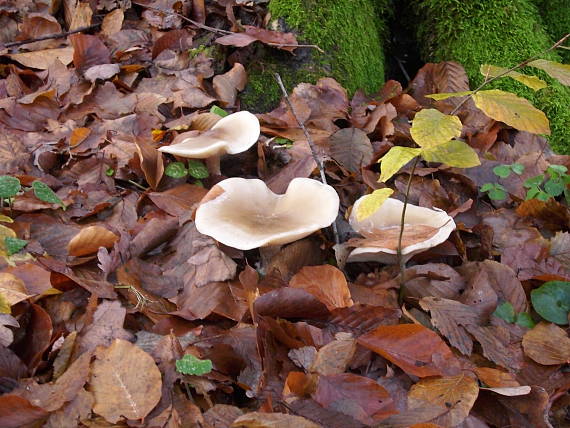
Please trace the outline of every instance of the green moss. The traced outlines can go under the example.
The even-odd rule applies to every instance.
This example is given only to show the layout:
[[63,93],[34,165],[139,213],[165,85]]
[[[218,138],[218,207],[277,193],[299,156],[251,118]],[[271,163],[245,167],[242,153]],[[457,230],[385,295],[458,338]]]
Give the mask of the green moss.
[[[418,37],[421,41],[423,58],[427,61],[440,61],[453,60],[461,63],[465,68],[472,85],[477,86],[484,81],[479,71],[481,63],[509,67],[547,49],[553,42],[542,26],[542,21],[534,4],[529,0],[473,0],[468,2],[456,0],[416,0],[419,17]],[[552,87],[535,92],[508,78],[495,81],[490,87],[510,91],[527,98],[538,108],[544,111],[551,123],[552,134],[550,138],[551,147],[562,153],[570,153],[570,90],[549,78],[545,78]],[[557,52],[550,52],[542,57],[556,61],[561,61]],[[544,76],[546,75],[525,68],[522,72],[530,72]]]
[[[535,2],[543,19],[547,31],[555,42],[559,40],[570,31],[570,6],[567,0],[535,0]],[[564,63],[570,63],[570,50],[560,49],[557,51],[562,58]],[[570,40],[566,40],[565,46],[570,46]]]
[[384,81],[384,73],[383,36],[385,32],[384,22],[380,17],[380,13],[389,0],[271,0],[269,7],[272,19],[270,29],[296,32],[299,43],[318,45],[324,52],[309,48],[297,48],[294,55],[266,48],[257,56],[259,60],[248,67],[250,86],[242,98],[245,104],[258,110],[263,110],[263,106],[275,105],[281,96],[272,74],[278,70],[289,90],[301,81],[314,83],[321,77],[330,76],[336,79],[352,94],[357,88],[370,92],[377,91]]

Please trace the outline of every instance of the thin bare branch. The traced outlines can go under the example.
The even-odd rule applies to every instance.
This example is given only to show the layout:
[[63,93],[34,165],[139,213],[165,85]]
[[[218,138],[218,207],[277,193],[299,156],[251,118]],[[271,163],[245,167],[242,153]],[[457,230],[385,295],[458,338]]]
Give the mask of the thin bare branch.
[[64,38],[69,35],[93,30],[98,28],[102,24],[92,24],[94,25],[78,28],[74,30],[46,35],[40,37],[18,41],[5,43],[2,47],[9,48],[16,47],[35,42],[53,39]]

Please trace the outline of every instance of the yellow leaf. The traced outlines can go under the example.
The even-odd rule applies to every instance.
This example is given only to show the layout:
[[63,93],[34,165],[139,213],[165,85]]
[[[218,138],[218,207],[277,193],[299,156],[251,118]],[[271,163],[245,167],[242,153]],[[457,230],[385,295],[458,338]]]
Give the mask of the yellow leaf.
[[0,313],[6,314],[10,314],[11,312],[11,306],[10,304],[4,295],[0,291]]
[[425,95],[425,97],[427,97],[436,100],[444,100],[453,97],[465,96],[470,95],[474,92],[472,91],[459,91],[461,92],[445,93],[441,93]]
[[[522,74],[516,71],[511,71],[501,77],[510,77],[516,80],[534,90],[538,90],[547,87],[547,83],[535,76],[533,76]],[[500,75],[508,70],[507,68],[499,67],[493,65],[483,64],[480,68],[480,72],[485,76],[491,78],[496,77]]]
[[370,216],[379,209],[389,196],[393,195],[393,190],[388,188],[382,188],[384,189],[379,189],[370,194],[365,196],[360,203],[357,210],[356,216],[358,222],[362,221]]
[[0,222],[13,223],[13,219],[5,215],[1,214],[0,215]]
[[563,64],[555,62],[541,59],[530,62],[528,65],[544,70],[545,72],[565,85],[570,86],[570,64]]
[[410,132],[412,137],[417,144],[422,147],[429,147],[443,143],[461,135],[462,124],[458,117],[444,114],[434,109],[425,109],[418,112],[415,116],[413,120]]
[[440,162],[452,167],[467,168],[480,165],[480,161],[476,152],[467,144],[461,141],[456,140],[452,140],[445,143],[435,146],[422,149],[422,157],[429,162]]
[[382,157],[379,161],[381,164],[381,174],[378,182],[385,182],[390,178],[412,159],[421,153],[421,149],[397,146],[391,148],[387,154]]
[[528,100],[519,97],[511,93],[499,90],[485,90],[477,93],[472,96],[476,106],[484,112],[488,116],[495,120],[503,122],[519,130],[525,131],[538,134],[550,134],[549,122],[545,115],[542,111],[535,108]]
[[7,250],[5,244],[5,239],[6,237],[10,237],[14,238],[16,237],[16,233],[11,229],[5,226],[1,225],[0,226],[0,256],[3,256],[8,257],[8,255]]

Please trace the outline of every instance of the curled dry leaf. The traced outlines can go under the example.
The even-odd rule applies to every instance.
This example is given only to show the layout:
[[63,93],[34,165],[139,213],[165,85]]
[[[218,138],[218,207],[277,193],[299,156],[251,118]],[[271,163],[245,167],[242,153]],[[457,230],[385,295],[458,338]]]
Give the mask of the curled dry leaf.
[[137,346],[123,340],[117,339],[107,348],[99,348],[96,352],[96,358],[92,365],[90,384],[95,400],[93,411],[112,423],[118,422],[122,415],[128,419],[140,419],[147,416],[160,400],[162,383],[161,374],[152,357]]
[[530,393],[532,389],[530,386],[520,386],[516,387],[508,387],[486,388],[479,388],[483,390],[488,390],[504,396],[515,396],[526,395]]
[[541,322],[523,336],[522,344],[525,354],[533,360],[540,364],[549,365],[565,364],[570,362],[570,339],[564,330],[556,325],[551,323]]
[[305,266],[290,280],[290,287],[302,289],[312,294],[323,303],[326,305],[328,310],[352,306],[353,304],[346,279],[344,275],[339,269],[329,265],[323,265],[319,266]]
[[446,426],[457,426],[467,417],[478,395],[479,389],[476,381],[472,378],[463,374],[447,377],[424,379],[413,385],[408,395],[408,408],[422,407],[427,403],[436,405],[448,410],[445,414],[437,418],[434,422]]
[[220,104],[225,107],[230,107],[235,105],[236,97],[238,91],[242,91],[244,89],[247,82],[247,75],[244,66],[241,64],[236,62],[230,70],[224,74],[215,76],[213,79],[213,86]]
[[458,371],[459,363],[448,346],[436,333],[419,324],[403,324],[399,325],[381,326],[374,330],[359,337],[357,343],[377,353],[398,366],[407,373],[420,377],[453,374]]
[[104,247],[108,249],[112,248],[119,238],[116,234],[101,226],[89,226],[84,228],[69,241],[67,248],[69,255],[78,257],[97,253],[97,252],[100,247]]

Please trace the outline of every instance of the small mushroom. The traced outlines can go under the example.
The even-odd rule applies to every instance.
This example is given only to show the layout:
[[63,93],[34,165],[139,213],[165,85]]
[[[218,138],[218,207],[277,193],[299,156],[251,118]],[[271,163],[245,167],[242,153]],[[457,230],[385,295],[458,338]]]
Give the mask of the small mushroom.
[[177,136],[171,145],[159,148],[159,151],[186,158],[207,159],[208,170],[215,175],[220,175],[220,157],[224,154],[237,154],[245,151],[258,141],[260,133],[260,126],[259,121],[255,115],[246,111],[241,111],[229,115],[221,119],[209,130],[197,135],[193,132],[183,133]]
[[[349,221],[352,228],[364,237],[349,240],[348,245],[354,248],[348,257],[348,262],[354,262],[375,261],[386,264],[392,264],[397,263],[397,251],[403,202],[389,197],[376,212],[362,221],[358,221],[356,215],[362,197],[355,202]],[[408,204],[406,210],[404,232],[402,242],[402,254],[404,261],[409,260],[412,256],[444,242],[456,226],[454,220],[444,211],[436,208],[432,209]]]
[[308,178],[296,178],[291,181],[285,194],[279,195],[272,192],[263,181],[257,179],[229,178],[218,183],[206,194],[196,212],[195,221],[198,232],[207,235],[228,246],[243,250],[289,243],[305,237],[322,228],[329,226],[336,219],[339,207],[339,198],[335,190],[330,186]]

